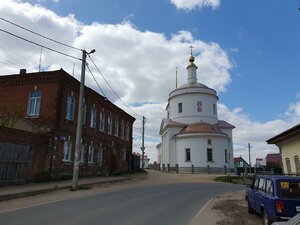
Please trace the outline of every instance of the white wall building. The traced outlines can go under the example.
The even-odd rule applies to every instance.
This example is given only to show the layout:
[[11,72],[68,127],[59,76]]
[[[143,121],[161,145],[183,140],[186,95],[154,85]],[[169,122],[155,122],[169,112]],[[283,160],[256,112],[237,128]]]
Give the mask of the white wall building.
[[195,172],[224,172],[224,169],[234,168],[233,159],[233,154],[232,131],[235,127],[225,121],[218,120],[217,105],[218,97],[216,91],[201,83],[197,83],[197,67],[194,63],[194,58],[192,52],[189,61],[187,79],[187,83],[174,90],[169,94],[167,109],[167,118],[162,119],[160,130],[161,139],[161,143],[157,145],[158,153],[158,162],[162,168],[174,170],[177,164],[180,172],[190,172],[193,165]]

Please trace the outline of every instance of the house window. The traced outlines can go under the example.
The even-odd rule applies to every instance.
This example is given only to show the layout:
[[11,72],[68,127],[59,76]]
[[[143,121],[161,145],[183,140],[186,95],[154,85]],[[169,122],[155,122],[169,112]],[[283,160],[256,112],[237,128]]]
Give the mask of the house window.
[[71,161],[71,157],[72,143],[68,140],[69,141],[64,141],[64,154],[63,161]]
[[111,114],[109,114],[107,120],[108,125],[107,130],[108,133],[111,134],[112,134],[112,121]]
[[123,161],[126,161],[126,157],[127,157],[126,153],[126,149],[123,149],[123,153],[122,158]]
[[197,103],[197,112],[202,112],[202,103],[203,102],[199,101]]
[[296,173],[298,176],[300,173],[300,168],[299,157],[298,156],[294,156],[295,165]]
[[207,148],[207,161],[209,162],[213,161],[213,153],[211,148]]
[[88,163],[93,163],[94,148],[92,145],[92,142],[90,146],[89,144],[88,158]]
[[114,127],[115,131],[114,129],[115,133],[115,136],[118,136],[119,134],[119,121],[117,116],[115,119],[115,129]]
[[228,163],[228,155],[227,150],[226,148],[224,152],[225,154],[225,163]]
[[121,138],[124,139],[124,120],[122,120],[121,123]]
[[291,174],[292,173],[291,168],[290,160],[291,159],[287,158],[284,160],[286,161],[286,165],[287,171],[286,170],[287,174]]
[[66,117],[67,120],[73,120],[74,118],[74,117],[75,101],[73,96],[68,96],[67,98],[67,102]]
[[100,143],[98,154],[97,160],[98,158],[98,163],[101,164],[103,163],[103,145],[104,144]]
[[128,142],[129,140],[129,125],[127,122],[126,127],[125,137]]
[[216,104],[213,104],[213,114],[217,115],[216,114]]
[[178,113],[182,113],[182,103],[178,103]]
[[31,93],[29,99],[27,113],[28,116],[39,116],[40,111],[41,95],[41,91],[34,91],[32,92]]
[[185,161],[191,161],[191,155],[190,148],[186,148],[185,151]]
[[100,128],[99,126],[100,131],[104,132],[105,126],[105,115],[103,111],[101,112],[100,113]]
[[212,140],[211,139],[207,139],[207,145],[212,145]]
[[79,156],[78,159],[80,163],[81,161],[81,164],[84,160],[84,153],[85,147],[82,143],[80,150],[79,151]]
[[90,116],[91,114],[90,119],[90,126],[91,128],[95,128],[96,126],[96,109],[94,106],[92,109],[91,107],[91,111]]
[[86,124],[86,116],[87,106],[85,102],[85,99],[83,99],[83,103],[82,116],[82,126],[85,126]]

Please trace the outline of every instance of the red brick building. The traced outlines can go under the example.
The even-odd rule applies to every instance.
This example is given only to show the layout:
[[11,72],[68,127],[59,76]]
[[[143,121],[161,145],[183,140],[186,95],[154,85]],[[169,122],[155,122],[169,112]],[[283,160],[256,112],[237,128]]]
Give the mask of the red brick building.
[[[42,160],[44,167],[39,169],[44,172],[49,172],[52,176],[71,175],[73,170],[73,163],[75,146],[77,115],[79,99],[80,82],[71,76],[62,69],[55,71],[32,73],[20,72],[20,74],[12,75],[0,76],[0,116],[10,117],[14,121],[12,127],[25,130],[19,126],[15,127],[19,120],[25,121],[32,125],[37,129],[39,134],[47,135],[49,139],[47,150],[43,158],[33,159],[36,161]],[[107,175],[121,173],[130,171],[132,147],[132,126],[135,119],[124,111],[105,98],[89,88],[85,86],[83,108],[82,147],[79,153],[80,163],[80,176],[97,175]],[[3,140],[3,134],[0,133],[0,141]]]

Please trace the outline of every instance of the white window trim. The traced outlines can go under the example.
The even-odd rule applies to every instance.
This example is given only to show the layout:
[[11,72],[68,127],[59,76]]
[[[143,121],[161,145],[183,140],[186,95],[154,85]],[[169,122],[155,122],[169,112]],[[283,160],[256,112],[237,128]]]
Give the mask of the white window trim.
[[[64,154],[63,159],[63,161],[66,162],[71,162],[72,145],[72,141],[71,143],[68,139],[68,141],[64,141],[63,156]],[[65,150],[65,146],[66,142],[68,146],[66,147],[69,149],[67,149],[69,157],[68,158],[68,159],[64,157],[66,157]]]
[[[27,112],[27,116],[32,117],[38,117],[40,115],[41,101],[41,91],[38,91],[37,90],[30,92],[30,93],[28,101]],[[38,97],[34,97],[30,96],[35,92],[40,92],[40,96]],[[33,100],[33,113],[30,112],[32,100]],[[38,112],[35,111],[37,111],[38,99],[39,101],[39,107]]]
[[89,145],[88,154],[88,163],[90,164],[94,163],[93,159],[94,153],[94,147],[91,145]]
[[[70,120],[74,120],[75,108],[75,98],[71,95],[70,94],[67,98],[66,113],[66,119],[72,121]],[[70,116],[69,109],[69,104],[71,104],[72,108],[72,113]],[[72,99],[71,103],[68,101],[70,97],[70,99]]]

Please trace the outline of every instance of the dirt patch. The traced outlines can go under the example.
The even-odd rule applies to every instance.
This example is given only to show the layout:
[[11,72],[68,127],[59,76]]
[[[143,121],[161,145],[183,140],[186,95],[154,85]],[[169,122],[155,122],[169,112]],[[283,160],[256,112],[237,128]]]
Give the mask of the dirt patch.
[[247,204],[245,200],[244,199],[244,191],[239,191],[231,194],[225,195],[218,198],[214,201],[212,208],[212,210],[216,211],[221,214],[221,218],[217,220],[216,225],[242,225],[240,224],[247,225],[258,225],[263,224],[262,218],[260,217],[261,216],[248,214],[247,209]]

